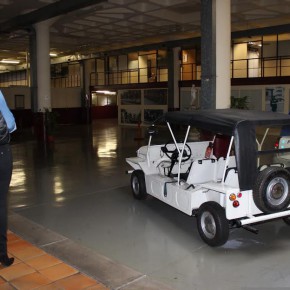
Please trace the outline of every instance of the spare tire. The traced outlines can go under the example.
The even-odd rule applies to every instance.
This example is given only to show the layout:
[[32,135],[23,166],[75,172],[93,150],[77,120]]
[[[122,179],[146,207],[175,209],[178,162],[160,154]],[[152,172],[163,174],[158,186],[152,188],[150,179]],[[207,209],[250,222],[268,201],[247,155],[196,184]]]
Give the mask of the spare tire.
[[271,213],[278,212],[284,210],[289,206],[290,200],[290,173],[283,168],[270,166],[265,169],[258,174],[256,182],[254,186],[253,193],[253,198],[256,205],[262,212],[267,213]]

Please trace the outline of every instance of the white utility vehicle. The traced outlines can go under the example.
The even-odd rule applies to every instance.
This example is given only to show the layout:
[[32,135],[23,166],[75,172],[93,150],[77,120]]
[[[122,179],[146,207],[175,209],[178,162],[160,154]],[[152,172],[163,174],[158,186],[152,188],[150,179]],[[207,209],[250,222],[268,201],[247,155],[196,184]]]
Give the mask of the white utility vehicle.
[[[145,199],[148,194],[153,196],[190,216],[196,216],[198,231],[204,242],[211,246],[221,246],[228,240],[230,228],[242,227],[253,232],[258,232],[251,224],[278,218],[283,218],[289,225],[290,207],[290,174],[283,164],[272,163],[260,164],[261,156],[285,152],[290,152],[290,148],[262,150],[266,138],[271,127],[277,128],[290,124],[290,116],[285,114],[247,110],[221,109],[219,110],[201,110],[181,112],[168,112],[163,116],[163,120],[167,125],[173,140],[161,145],[153,145],[152,138],[156,132],[154,124],[149,129],[149,141],[147,146],[142,146],[137,152],[137,157],[126,158],[127,163],[134,169],[127,172],[131,174],[131,186],[134,197],[138,199]],[[211,141],[190,141],[191,130],[198,130],[202,135],[205,131],[213,133]],[[176,140],[176,128],[185,128],[185,136],[182,142]]]

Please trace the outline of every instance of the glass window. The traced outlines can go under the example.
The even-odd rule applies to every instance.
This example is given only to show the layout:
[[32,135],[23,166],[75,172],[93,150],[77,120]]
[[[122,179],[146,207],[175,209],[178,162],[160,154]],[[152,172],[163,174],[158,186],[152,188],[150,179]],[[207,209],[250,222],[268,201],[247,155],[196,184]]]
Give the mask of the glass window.
[[278,35],[278,56],[289,56],[290,54],[290,33],[284,33],[286,34],[282,34]]
[[269,57],[277,57],[277,35],[269,35],[267,36],[263,36],[263,56],[264,58]]
[[158,50],[158,64],[157,64],[159,68],[162,67],[164,68],[167,67],[168,59],[167,50]]
[[115,56],[110,56],[109,59],[109,69],[111,72],[116,71],[117,71],[117,57]]
[[181,69],[181,79],[184,80],[193,80],[197,79],[197,73],[196,54],[196,50],[194,49],[183,49],[181,55],[182,66]]
[[127,70],[128,68],[128,59],[127,55],[121,55],[118,57],[119,67],[119,71]]
[[128,56],[128,68],[131,69],[137,69],[138,67],[138,53],[129,53]]

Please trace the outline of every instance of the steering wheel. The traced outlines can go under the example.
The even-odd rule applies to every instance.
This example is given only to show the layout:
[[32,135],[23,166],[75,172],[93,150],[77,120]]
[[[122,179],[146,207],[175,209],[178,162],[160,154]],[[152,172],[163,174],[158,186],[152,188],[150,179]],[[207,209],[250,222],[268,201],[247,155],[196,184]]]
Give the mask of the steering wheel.
[[[161,147],[162,152],[171,160],[171,164],[168,172],[168,176],[170,176],[172,171],[175,164],[175,163],[179,161],[179,148],[176,147],[175,143],[166,142],[165,146]],[[191,149],[188,144],[185,143],[185,145],[183,153],[181,158],[181,162],[184,162],[190,159],[191,155],[192,154]],[[171,150],[168,149],[169,145],[174,145],[174,148]]]
[[[166,146],[161,147],[162,152],[172,161],[177,162],[179,159],[179,148],[176,147],[175,143],[168,142],[164,145]],[[187,143],[186,142],[184,149],[181,160],[181,162],[185,162],[185,161],[189,160],[192,154],[191,149]],[[169,145],[174,145],[174,148],[171,150],[168,149]]]

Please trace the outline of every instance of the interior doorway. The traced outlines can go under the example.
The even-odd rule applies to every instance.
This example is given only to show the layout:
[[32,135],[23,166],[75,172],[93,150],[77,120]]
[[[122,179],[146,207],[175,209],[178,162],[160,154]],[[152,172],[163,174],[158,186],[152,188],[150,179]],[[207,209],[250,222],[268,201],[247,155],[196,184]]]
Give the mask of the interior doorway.
[[91,92],[91,112],[92,120],[96,119],[113,118],[117,118],[118,116],[117,97],[117,93],[116,91],[104,90],[96,90]]

